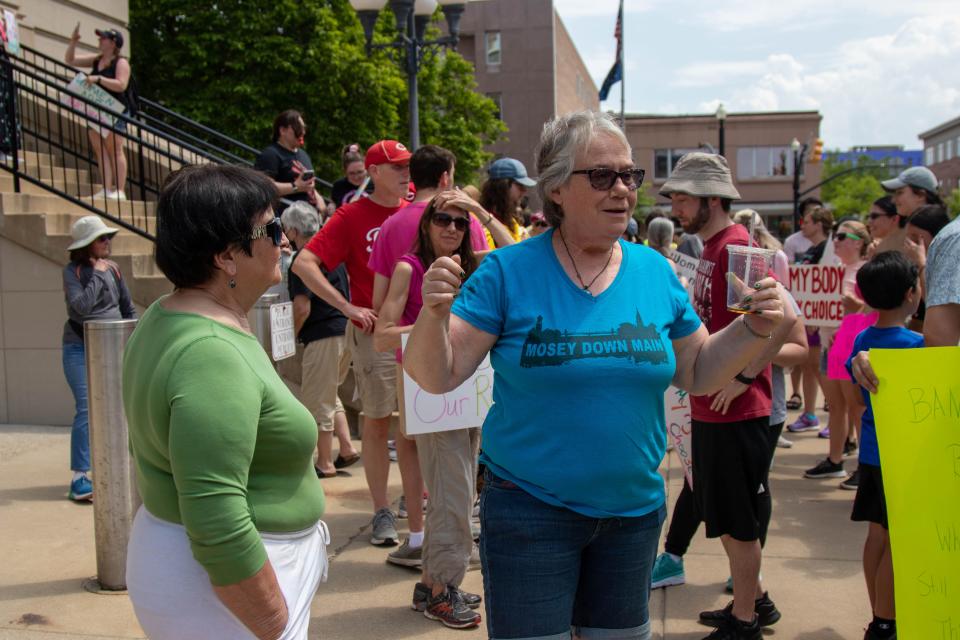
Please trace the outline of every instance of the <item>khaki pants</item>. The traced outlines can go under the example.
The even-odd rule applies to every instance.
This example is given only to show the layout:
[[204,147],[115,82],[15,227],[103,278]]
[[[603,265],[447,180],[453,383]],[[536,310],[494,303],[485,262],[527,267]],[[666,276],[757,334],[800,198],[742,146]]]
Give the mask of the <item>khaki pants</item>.
[[470,524],[475,495],[478,453],[480,442],[480,428],[471,428],[434,433],[415,435],[423,480],[429,492],[429,498],[425,526],[425,537],[422,555],[424,573],[434,585],[438,583],[459,586],[463,581],[468,565],[473,543]]

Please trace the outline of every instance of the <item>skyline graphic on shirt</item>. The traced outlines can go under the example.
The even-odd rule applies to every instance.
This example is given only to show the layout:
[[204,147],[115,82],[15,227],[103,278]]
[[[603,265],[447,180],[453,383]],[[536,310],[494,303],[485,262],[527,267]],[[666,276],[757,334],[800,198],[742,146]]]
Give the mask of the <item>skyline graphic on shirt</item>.
[[559,366],[577,360],[606,358],[628,358],[638,365],[643,363],[662,364],[668,362],[668,355],[661,336],[654,325],[644,325],[641,316],[637,311],[634,324],[622,323],[617,327],[604,332],[571,333],[566,330],[543,328],[543,316],[538,316],[536,324],[529,332],[521,348],[520,367]]

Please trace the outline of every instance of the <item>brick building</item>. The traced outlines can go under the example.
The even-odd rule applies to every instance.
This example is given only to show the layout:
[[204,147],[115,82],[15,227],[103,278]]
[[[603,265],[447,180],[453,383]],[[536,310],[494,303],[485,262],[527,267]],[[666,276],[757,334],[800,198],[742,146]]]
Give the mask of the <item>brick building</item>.
[[960,116],[919,134],[919,138],[923,141],[924,155],[924,164],[934,172],[940,181],[942,192],[945,197],[960,186]]

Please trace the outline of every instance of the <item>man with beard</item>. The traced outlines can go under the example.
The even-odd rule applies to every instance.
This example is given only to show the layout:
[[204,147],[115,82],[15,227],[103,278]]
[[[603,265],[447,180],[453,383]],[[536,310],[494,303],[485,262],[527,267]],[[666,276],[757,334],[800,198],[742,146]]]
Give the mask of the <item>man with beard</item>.
[[[772,405],[770,362],[795,324],[796,316],[785,302],[786,319],[772,336],[765,351],[715,396],[691,396],[693,468],[694,487],[684,484],[667,537],[666,552],[658,558],[654,571],[654,586],[683,583],[682,555],[701,520],[705,523],[708,538],[720,537],[729,560],[735,600],[722,610],[701,612],[700,622],[718,628],[707,637],[712,640],[760,640],[762,627],[774,624],[781,615],[760,584],[761,542],[769,519],[770,499],[766,480],[771,460],[768,423]],[[727,245],[751,245],[747,229],[730,221],[729,210],[733,199],[740,199],[724,157],[695,151],[684,156],[659,192],[672,199],[672,213],[680,220],[685,233],[697,233],[705,243],[694,284],[694,307],[711,334],[721,330],[738,317],[726,308]]]

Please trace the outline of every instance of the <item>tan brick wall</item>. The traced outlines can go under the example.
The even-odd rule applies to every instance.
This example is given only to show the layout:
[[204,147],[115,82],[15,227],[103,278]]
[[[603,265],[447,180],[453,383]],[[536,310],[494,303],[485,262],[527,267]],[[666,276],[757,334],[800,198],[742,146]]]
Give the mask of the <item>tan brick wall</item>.
[[599,109],[598,89],[594,83],[586,66],[559,15],[554,12],[555,41],[556,53],[554,58],[555,70],[556,113],[561,115],[576,111]]
[[127,0],[1,0],[0,7],[11,8],[18,12],[21,39],[25,44],[57,59],[62,59],[71,33],[78,22],[81,26],[81,40],[77,51],[91,53],[96,51],[97,42],[94,30],[98,28],[116,28],[124,34],[125,42],[122,52],[128,56],[130,50],[128,25],[129,21],[129,4]]

